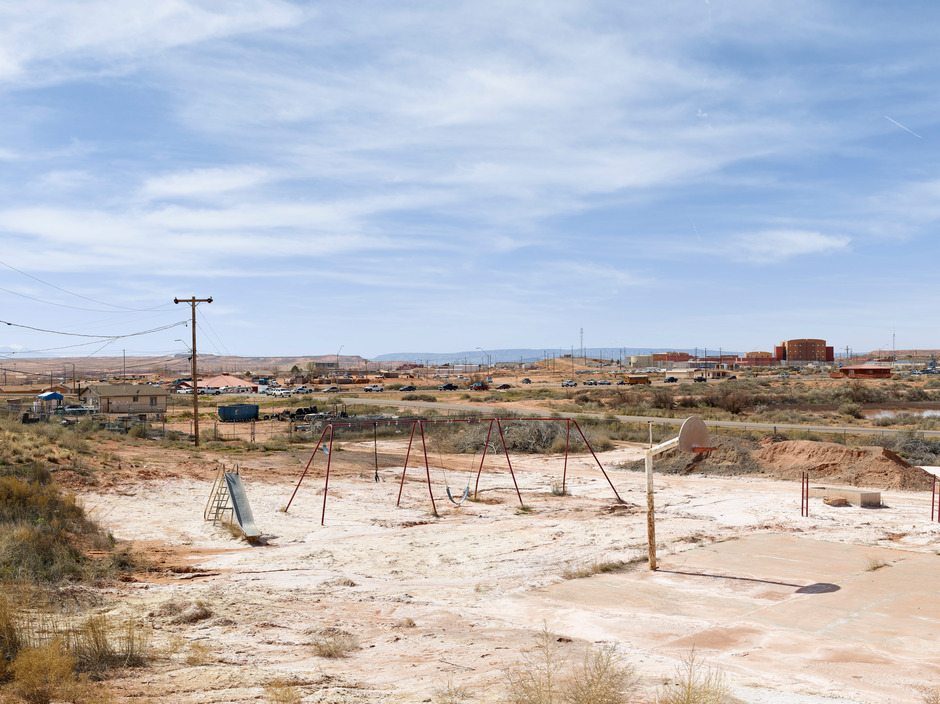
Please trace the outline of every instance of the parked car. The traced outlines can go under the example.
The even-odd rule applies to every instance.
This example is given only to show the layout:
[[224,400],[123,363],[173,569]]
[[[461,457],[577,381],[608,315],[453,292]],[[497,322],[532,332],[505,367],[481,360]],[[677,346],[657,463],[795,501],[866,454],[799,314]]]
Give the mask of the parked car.
[[593,379],[585,379],[582,383],[586,386],[595,386],[597,385],[597,381]]
[[692,380],[697,383],[706,383],[707,381],[705,377],[701,376],[693,378],[695,379]]
[[405,385],[407,386],[403,386],[398,390],[401,392],[412,392],[416,391],[416,387],[412,385]]
[[441,384],[438,388],[438,390],[443,391],[449,391],[458,389],[457,385],[448,382],[448,383]]
[[364,391],[368,393],[369,392],[384,392],[384,386],[377,384],[372,384],[364,387]]
[[489,389],[488,383],[482,382],[475,382],[469,386],[469,390],[480,391],[485,391]]
[[523,378],[521,381],[522,384],[530,384],[532,383],[530,379],[528,378]]
[[597,382],[597,385],[601,385],[608,386],[612,383],[608,380],[601,380]]
[[310,394],[314,392],[314,389],[311,388],[304,385],[295,388],[293,391],[294,394]]
[[787,372],[782,372],[777,375],[779,379],[780,378],[789,378],[790,376],[791,375]]
[[664,378],[664,383],[678,383],[678,378],[671,376]]
[[290,397],[293,392],[291,389],[283,388],[279,388],[272,391],[271,395],[277,397]]
[[192,394],[193,390],[192,388],[188,387],[181,387],[176,390],[177,395],[178,394]]
[[616,383],[616,385],[625,385],[628,383],[623,379],[619,379]]
[[339,387],[335,386],[330,386],[325,389],[324,388],[324,393],[337,393],[340,391]]
[[732,374],[727,377],[726,376],[726,380],[735,380],[737,379],[736,375]]
[[573,380],[563,380],[561,386],[564,387],[576,387],[579,383]]
[[507,383],[504,383],[499,385],[495,388],[498,390],[503,390],[510,389],[511,385]]
[[198,395],[218,395],[221,393],[219,389],[213,388],[204,387],[198,389]]

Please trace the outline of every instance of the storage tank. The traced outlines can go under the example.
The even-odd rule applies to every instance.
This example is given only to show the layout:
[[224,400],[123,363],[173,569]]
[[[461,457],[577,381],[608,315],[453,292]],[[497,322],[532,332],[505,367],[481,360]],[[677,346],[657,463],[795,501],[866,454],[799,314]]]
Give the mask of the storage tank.
[[226,422],[237,422],[254,420],[259,417],[259,406],[254,404],[232,404],[230,405],[223,405],[218,407],[218,413],[221,421]]

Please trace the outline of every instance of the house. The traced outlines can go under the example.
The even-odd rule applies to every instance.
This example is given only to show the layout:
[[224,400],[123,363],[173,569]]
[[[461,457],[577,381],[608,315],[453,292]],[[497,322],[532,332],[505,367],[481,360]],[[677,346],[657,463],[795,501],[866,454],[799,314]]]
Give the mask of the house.
[[888,367],[872,365],[856,365],[852,366],[842,366],[839,371],[843,377],[862,379],[889,379],[892,375],[892,369]]
[[239,392],[243,393],[250,392],[257,393],[258,389],[258,384],[248,379],[223,374],[203,381],[198,381],[199,388],[228,389],[245,389]]
[[94,384],[85,389],[80,396],[81,401],[85,406],[96,407],[103,413],[128,414],[137,414],[161,417],[166,413],[168,393],[165,389],[148,385],[116,384]]

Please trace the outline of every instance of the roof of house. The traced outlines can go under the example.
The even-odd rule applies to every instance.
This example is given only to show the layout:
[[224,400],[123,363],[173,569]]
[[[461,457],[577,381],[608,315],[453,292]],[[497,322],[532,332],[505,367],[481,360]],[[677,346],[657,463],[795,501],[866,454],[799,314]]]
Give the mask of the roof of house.
[[168,396],[168,391],[164,388],[147,385],[117,384],[118,385],[104,384],[93,384],[88,387],[88,390],[100,397],[146,396]]
[[258,387],[257,383],[250,380],[229,375],[220,375],[215,377],[199,382],[200,387],[218,388],[231,387]]

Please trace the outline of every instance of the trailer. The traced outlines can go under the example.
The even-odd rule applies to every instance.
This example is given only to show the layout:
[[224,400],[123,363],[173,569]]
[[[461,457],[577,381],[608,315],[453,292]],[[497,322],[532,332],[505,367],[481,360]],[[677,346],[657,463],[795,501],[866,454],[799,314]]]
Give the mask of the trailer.
[[220,420],[224,422],[241,422],[257,420],[259,416],[259,406],[255,404],[232,404],[230,405],[222,405],[218,407],[218,412]]

